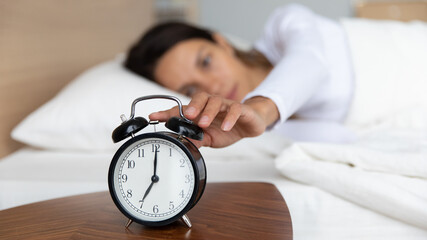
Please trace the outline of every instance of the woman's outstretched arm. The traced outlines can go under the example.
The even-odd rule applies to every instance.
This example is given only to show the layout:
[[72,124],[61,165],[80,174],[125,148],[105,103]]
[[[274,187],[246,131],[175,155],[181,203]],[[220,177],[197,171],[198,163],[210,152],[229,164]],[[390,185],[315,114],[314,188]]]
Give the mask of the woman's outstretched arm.
[[[198,93],[193,97],[188,106],[184,106],[184,116],[193,121],[205,131],[205,138],[201,141],[193,141],[198,147],[205,146],[219,148],[228,146],[238,141],[243,138],[250,137],[254,137],[260,135],[265,131],[267,127],[279,119],[279,114],[276,106],[269,98],[261,97],[256,97],[249,99],[243,103],[241,103],[226,99],[219,96],[211,95],[204,93]],[[178,108],[176,107],[169,110],[153,113],[149,116],[151,120],[167,121],[171,116],[178,116]]]

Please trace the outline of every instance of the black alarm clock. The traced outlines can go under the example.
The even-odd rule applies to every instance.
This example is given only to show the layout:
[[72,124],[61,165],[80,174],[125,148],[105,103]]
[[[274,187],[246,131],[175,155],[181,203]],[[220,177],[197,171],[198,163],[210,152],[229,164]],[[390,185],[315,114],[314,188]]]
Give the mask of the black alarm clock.
[[[126,229],[133,222],[148,226],[164,226],[180,219],[190,228],[191,223],[186,213],[197,204],[203,193],[206,183],[206,168],[204,160],[197,148],[188,138],[202,141],[203,135],[203,130],[191,121],[184,117],[180,100],[174,96],[162,95],[152,95],[134,99],[131,108],[131,114],[128,120],[122,115],[122,123],[112,133],[112,140],[116,143],[129,138],[118,150],[113,157],[109,168],[108,181],[110,194],[116,206],[129,220],[126,225]],[[154,126],[154,132],[134,135],[139,131],[151,124],[155,124],[159,122],[150,122],[141,117],[135,117],[135,105],[140,101],[157,98],[173,100],[178,104],[180,117],[172,117],[164,125],[173,132],[156,132]]]

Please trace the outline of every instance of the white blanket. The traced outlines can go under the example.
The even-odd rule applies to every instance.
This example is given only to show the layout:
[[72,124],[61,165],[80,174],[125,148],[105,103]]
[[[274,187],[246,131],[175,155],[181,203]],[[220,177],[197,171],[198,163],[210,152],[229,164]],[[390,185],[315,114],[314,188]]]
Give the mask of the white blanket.
[[295,143],[280,154],[276,159],[276,168],[285,176],[296,181],[315,186],[356,204],[421,228],[427,229],[427,59],[427,24],[419,22],[403,23],[389,21],[347,20],[342,23],[349,37],[349,43],[355,67],[356,83],[356,91],[350,112],[346,123],[358,132],[358,140],[350,144],[310,143]]
[[419,140],[419,133],[408,134],[406,131],[404,137],[400,131],[390,137],[390,132],[374,136],[362,137],[357,143],[344,145],[324,143],[296,143],[282,152],[276,159],[276,166],[282,174],[291,179],[320,188],[354,203],[410,224],[427,229],[427,139]]

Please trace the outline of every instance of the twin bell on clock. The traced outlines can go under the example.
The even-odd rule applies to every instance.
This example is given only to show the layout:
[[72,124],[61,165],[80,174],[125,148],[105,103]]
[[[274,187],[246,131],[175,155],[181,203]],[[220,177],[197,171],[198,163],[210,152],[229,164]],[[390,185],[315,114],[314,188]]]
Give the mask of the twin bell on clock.
[[[191,223],[186,213],[197,204],[203,193],[206,183],[206,168],[203,157],[194,144],[188,138],[202,140],[204,131],[183,115],[182,105],[179,99],[173,96],[163,95],[152,95],[135,99],[132,104],[129,120],[122,115],[122,124],[113,131],[112,138],[115,143],[128,139],[116,152],[109,167],[108,180],[110,194],[116,206],[129,220],[126,225],[127,228],[133,221],[148,226],[164,226],[180,219],[190,228]],[[150,124],[155,124],[159,122],[150,122],[141,117],[135,117],[135,107],[138,102],[150,99],[160,99],[173,100],[178,104],[180,117],[172,117],[165,123],[166,127],[172,131],[152,132],[135,135]]]

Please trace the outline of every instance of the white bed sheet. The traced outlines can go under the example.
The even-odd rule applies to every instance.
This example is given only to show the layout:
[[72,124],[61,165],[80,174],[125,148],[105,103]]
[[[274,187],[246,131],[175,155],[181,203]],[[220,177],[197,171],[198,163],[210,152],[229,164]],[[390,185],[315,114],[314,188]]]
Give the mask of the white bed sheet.
[[[376,213],[334,196],[315,187],[297,183],[283,177],[275,168],[274,161],[279,145],[272,144],[267,147],[256,149],[256,142],[249,140],[228,149],[217,150],[213,149],[202,149],[208,169],[208,182],[241,181],[254,181],[271,182],[276,186],[285,198],[292,217],[294,233],[294,239],[426,239],[427,231],[412,226]],[[0,209],[4,209],[33,202],[78,194],[108,190],[107,178],[108,168],[113,152],[92,153],[86,152],[73,152],[38,150],[29,148],[24,148],[9,156],[0,160]],[[251,151],[241,151],[236,154],[236,149],[245,146]]]

